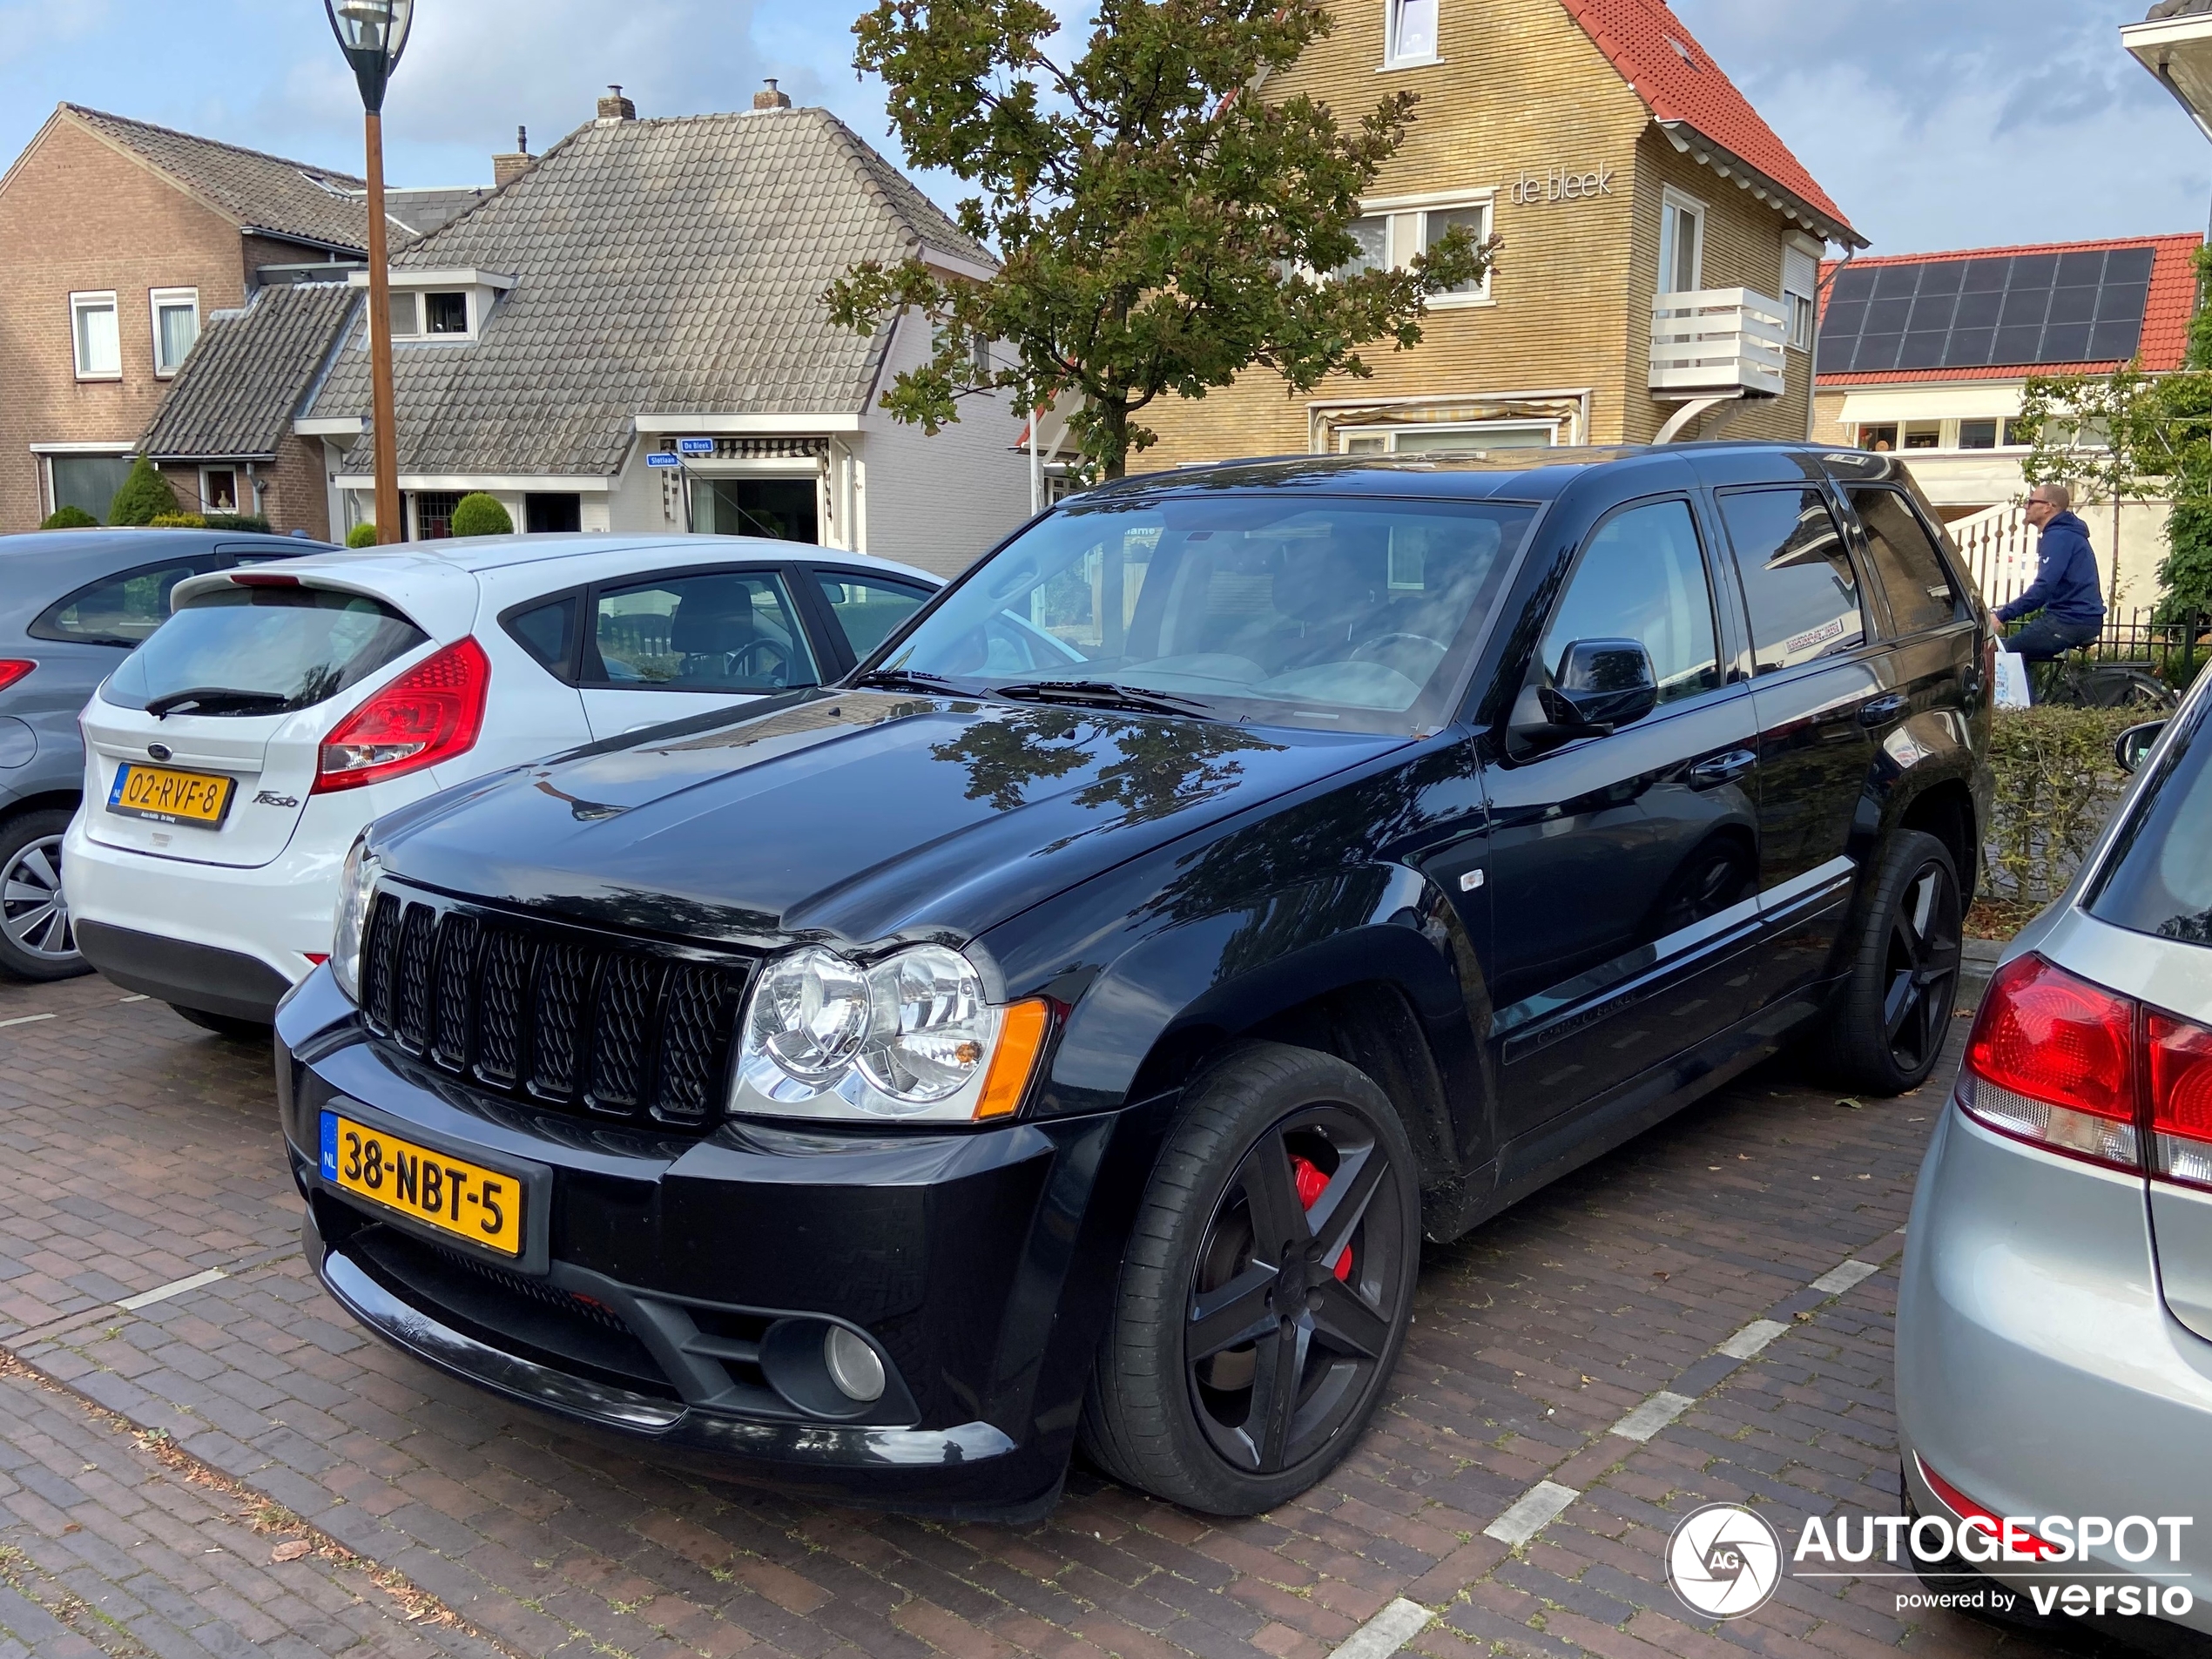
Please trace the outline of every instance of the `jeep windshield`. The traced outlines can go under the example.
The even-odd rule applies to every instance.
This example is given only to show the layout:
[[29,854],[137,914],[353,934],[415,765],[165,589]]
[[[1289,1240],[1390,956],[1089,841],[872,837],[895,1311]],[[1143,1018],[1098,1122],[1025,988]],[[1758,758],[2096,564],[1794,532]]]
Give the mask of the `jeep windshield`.
[[1116,697],[1141,713],[1176,709],[1210,718],[1325,730],[1408,732],[1440,725],[1508,565],[1537,509],[1529,503],[1316,496],[1301,492],[1123,496],[1071,504],[1038,523],[969,577],[860,681],[1103,705]]

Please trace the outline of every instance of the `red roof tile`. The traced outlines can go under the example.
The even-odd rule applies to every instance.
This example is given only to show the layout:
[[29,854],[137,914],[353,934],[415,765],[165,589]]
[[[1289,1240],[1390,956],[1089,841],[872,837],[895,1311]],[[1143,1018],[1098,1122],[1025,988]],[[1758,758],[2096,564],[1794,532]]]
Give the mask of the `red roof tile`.
[[[2175,234],[2118,238],[1856,258],[1852,268],[2050,253],[2087,252],[2149,246],[2155,250],[2153,270],[2137,355],[2141,368],[2153,372],[2180,368],[2186,351],[2188,325],[2197,303],[2194,257],[2205,238],[2195,232]],[[2018,364],[1955,368],[1822,374],[1817,381],[1822,387],[2020,379],[2029,373],[2046,374],[2109,373],[2121,365],[2115,360],[2096,362]],[[1821,307],[1824,316],[1832,287],[1828,280],[1843,262],[1830,260],[1822,266]]]
[[1619,71],[1660,122],[1683,124],[1825,218],[1848,231],[1848,219],[1662,0],[1561,0],[1568,13]]

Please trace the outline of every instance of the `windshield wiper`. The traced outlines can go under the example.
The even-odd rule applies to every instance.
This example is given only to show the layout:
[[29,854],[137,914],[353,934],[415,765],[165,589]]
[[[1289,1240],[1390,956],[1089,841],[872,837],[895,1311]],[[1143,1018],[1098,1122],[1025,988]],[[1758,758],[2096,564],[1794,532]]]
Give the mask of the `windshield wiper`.
[[281,712],[288,707],[291,699],[283,694],[225,688],[201,687],[176,691],[146,701],[143,711],[162,719],[169,713],[192,705],[193,712],[212,713],[220,711],[244,713],[258,709],[270,712]]
[[1171,693],[1128,686],[1108,681],[1087,680],[1039,680],[990,687],[995,694],[1016,699],[1084,706],[1104,707],[1208,718],[1218,718],[1204,702]]
[[886,669],[873,671],[858,678],[853,683],[855,686],[885,689],[900,689],[956,694],[962,694],[960,687],[945,677],[905,669]]

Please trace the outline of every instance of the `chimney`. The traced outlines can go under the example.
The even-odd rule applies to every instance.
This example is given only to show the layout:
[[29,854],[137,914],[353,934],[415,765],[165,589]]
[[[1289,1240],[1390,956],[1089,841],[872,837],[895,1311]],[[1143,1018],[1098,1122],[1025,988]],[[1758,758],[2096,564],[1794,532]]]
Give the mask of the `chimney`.
[[753,94],[752,106],[755,111],[788,108],[792,107],[792,98],[779,90],[777,79],[772,78],[765,79],[764,89]]
[[597,99],[597,123],[603,125],[636,120],[637,114],[634,102],[623,96],[621,84],[610,85],[610,95]]
[[518,125],[516,152],[512,153],[495,154],[492,158],[495,189],[502,187],[534,165],[536,158],[528,152],[527,128]]

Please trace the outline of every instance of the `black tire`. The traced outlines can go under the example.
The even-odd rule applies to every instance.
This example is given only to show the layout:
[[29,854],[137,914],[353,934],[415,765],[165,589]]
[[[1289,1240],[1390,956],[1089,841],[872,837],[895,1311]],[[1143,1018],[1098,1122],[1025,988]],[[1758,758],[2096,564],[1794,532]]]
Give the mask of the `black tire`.
[[60,808],[25,813],[0,825],[0,971],[22,981],[51,981],[84,974],[91,969],[77,948],[66,903],[60,889],[61,843],[73,813]]
[[2179,706],[2180,694],[2174,688],[2149,673],[2138,671],[2106,673],[2096,684],[2089,699],[2097,708],[2135,710],[2148,715],[2169,713]]
[[273,1041],[273,1028],[270,1024],[206,1011],[170,1002],[172,1011],[189,1023],[230,1041],[265,1044]]
[[[1258,1042],[1232,1048],[1193,1082],[1150,1177],[1127,1246],[1115,1305],[1086,1398],[1079,1433],[1086,1453],[1105,1472],[1152,1495],[1208,1514],[1244,1516],[1270,1510],[1313,1485],[1349,1451],[1374,1411],[1404,1344],[1420,1258],[1420,1201],[1412,1147],[1394,1109],[1376,1083],[1346,1062],[1313,1050]],[[1212,1351],[1190,1358],[1192,1328],[1201,1325]]]
[[1849,974],[1838,991],[1816,1048],[1817,1064],[1831,1082],[1862,1093],[1889,1097],[1920,1085],[1936,1067],[1946,1042],[1957,991],[1962,941],[1960,887],[1951,853],[1939,840],[1919,831],[1895,832],[1882,848],[1874,881],[1851,923]]

